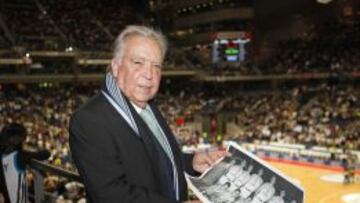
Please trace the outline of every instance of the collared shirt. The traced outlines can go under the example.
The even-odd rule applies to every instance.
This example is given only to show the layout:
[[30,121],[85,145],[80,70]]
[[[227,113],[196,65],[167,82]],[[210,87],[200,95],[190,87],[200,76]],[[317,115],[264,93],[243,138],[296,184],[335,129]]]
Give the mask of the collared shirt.
[[140,114],[140,112],[146,108],[147,107],[143,108],[142,108],[138,106],[134,103],[130,101],[131,104],[134,108],[136,112]]

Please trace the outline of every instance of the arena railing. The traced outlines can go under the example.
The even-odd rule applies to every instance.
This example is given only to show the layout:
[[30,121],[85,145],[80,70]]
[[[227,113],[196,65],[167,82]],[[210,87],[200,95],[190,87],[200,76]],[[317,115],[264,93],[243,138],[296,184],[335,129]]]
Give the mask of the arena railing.
[[[49,202],[45,200],[48,200],[54,198],[55,198],[57,198],[46,192],[44,186],[44,182],[46,174],[52,174],[61,177],[63,177],[69,180],[81,182],[80,176],[76,173],[68,171],[58,167],[56,167],[50,164],[35,160],[32,160],[29,169],[33,172],[34,176],[34,194],[29,195],[33,195],[34,201],[36,203]],[[53,201],[49,201],[51,202],[55,202],[55,200]]]

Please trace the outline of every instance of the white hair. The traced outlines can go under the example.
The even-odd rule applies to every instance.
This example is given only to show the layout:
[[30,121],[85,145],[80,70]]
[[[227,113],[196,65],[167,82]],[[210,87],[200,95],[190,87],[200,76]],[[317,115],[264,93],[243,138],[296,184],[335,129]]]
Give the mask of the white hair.
[[165,37],[161,32],[149,27],[138,25],[129,25],[120,33],[115,42],[114,46],[113,55],[113,59],[122,59],[125,41],[128,37],[135,36],[140,36],[153,39],[153,40],[157,42],[159,46],[161,51],[162,59],[164,59],[166,54],[167,48],[167,41]]

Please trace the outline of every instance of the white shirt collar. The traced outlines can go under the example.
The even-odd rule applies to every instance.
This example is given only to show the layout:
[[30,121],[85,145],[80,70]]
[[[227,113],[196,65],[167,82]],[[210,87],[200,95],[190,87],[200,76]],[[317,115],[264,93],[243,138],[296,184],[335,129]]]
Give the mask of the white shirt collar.
[[[133,106],[136,111],[136,112],[140,114],[140,112],[144,110],[144,109],[138,106],[132,102],[130,100],[131,105]],[[147,107],[148,106],[144,107],[147,108]]]

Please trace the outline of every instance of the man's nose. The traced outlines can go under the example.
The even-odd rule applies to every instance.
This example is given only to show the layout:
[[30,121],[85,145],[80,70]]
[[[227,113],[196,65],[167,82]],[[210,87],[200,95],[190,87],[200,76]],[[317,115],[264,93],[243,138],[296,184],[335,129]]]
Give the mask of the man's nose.
[[145,63],[144,68],[144,74],[147,79],[152,79],[153,75],[153,72],[151,63]]

